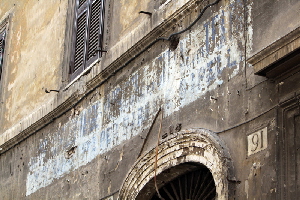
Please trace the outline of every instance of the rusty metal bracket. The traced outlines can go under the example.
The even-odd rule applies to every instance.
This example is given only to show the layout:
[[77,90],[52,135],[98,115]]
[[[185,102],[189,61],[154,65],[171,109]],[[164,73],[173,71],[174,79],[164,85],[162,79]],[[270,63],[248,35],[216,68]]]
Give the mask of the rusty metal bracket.
[[45,93],[49,93],[53,91],[54,92],[60,93],[59,92],[59,90],[47,90],[47,88],[45,88]]
[[146,14],[150,16],[152,16],[152,13],[151,12],[143,11],[138,12],[141,14]]

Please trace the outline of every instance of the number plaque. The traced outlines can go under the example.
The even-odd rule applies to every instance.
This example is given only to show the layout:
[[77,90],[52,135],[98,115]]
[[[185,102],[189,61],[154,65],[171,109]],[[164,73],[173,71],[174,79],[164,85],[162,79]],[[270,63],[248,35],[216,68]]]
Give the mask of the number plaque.
[[264,128],[247,136],[248,146],[248,156],[249,156],[267,148],[267,127]]

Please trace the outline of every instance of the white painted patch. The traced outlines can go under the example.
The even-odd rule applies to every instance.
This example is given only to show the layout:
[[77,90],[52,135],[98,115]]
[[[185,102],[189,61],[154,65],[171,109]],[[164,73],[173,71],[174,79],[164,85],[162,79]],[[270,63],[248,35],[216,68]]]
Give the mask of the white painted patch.
[[[243,22],[243,18],[235,24],[231,24],[230,20],[233,13],[231,4],[203,24],[203,27],[186,34],[175,51],[165,50],[150,64],[139,69],[104,97],[89,107],[85,109],[77,116],[60,127],[56,133],[50,134],[44,140],[40,142],[39,155],[30,159],[29,166],[29,172],[27,176],[26,191],[27,196],[44,187],[74,170],[89,163],[99,155],[108,151],[122,142],[131,138],[150,126],[155,114],[161,105],[164,110],[164,115],[168,116],[203,96],[207,92],[214,89],[225,81],[221,78],[221,73],[227,73],[229,78],[236,76],[243,66],[243,57],[244,49],[239,49],[243,41],[243,33],[233,37],[232,32],[237,30]],[[75,153],[70,157],[66,157],[66,151],[76,146]],[[238,10],[243,9],[243,5],[237,4]]]

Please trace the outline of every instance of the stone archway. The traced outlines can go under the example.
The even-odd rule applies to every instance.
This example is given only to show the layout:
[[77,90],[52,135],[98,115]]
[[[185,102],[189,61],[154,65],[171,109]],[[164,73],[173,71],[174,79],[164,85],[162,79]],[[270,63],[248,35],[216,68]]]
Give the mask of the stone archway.
[[[215,185],[216,199],[228,199],[229,191],[228,179],[231,179],[232,165],[230,155],[225,145],[219,137],[211,131],[203,129],[189,129],[172,135],[172,136],[162,141],[159,145],[157,165],[156,171],[158,188],[162,187],[167,183],[183,174],[196,170],[200,166],[207,168],[211,172]],[[155,148],[150,151],[138,159],[127,175],[120,190],[119,199],[126,200],[141,199],[146,200],[150,200],[155,193],[153,180],[155,172],[154,165],[156,153]]]

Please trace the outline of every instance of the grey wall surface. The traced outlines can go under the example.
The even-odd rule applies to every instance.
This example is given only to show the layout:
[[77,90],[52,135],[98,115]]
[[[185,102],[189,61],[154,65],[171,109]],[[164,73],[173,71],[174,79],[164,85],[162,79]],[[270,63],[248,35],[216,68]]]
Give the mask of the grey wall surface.
[[[166,140],[175,133],[192,128],[201,128],[215,132],[228,148],[233,165],[232,172],[234,179],[228,180],[232,186],[229,199],[273,199],[296,195],[298,191],[297,185],[298,177],[289,182],[294,189],[293,194],[282,187],[288,181],[283,177],[288,176],[280,167],[286,161],[293,170],[292,175],[297,174],[298,167],[294,167],[293,157],[285,158],[281,148],[286,148],[291,141],[295,141],[292,146],[296,148],[299,139],[286,137],[281,130],[285,123],[285,114],[279,115],[288,106],[281,104],[289,99],[297,99],[300,86],[298,73],[291,74],[274,81],[254,75],[252,66],[246,62],[246,58],[262,49],[275,40],[285,35],[299,26],[297,19],[300,4],[296,1],[230,1],[222,1],[208,9],[200,20],[189,30],[179,35],[179,43],[171,47],[168,41],[157,42],[110,78],[83,98],[73,107],[51,122],[8,150],[0,154],[0,193],[3,199],[103,199],[110,197],[117,199],[119,191],[126,176],[137,159],[156,147],[159,133]],[[162,35],[166,36],[189,26],[203,7],[201,3],[178,21],[175,21],[170,29],[162,30]],[[117,44],[115,24],[109,24],[110,31],[115,37],[110,41]],[[83,84],[72,86],[79,91],[87,90],[87,86]],[[115,6],[112,12],[117,12],[121,5]],[[134,10],[142,9],[142,4],[137,7],[132,5]],[[295,127],[299,122],[299,117],[294,120]],[[124,32],[128,31],[124,20]],[[283,24],[287,24],[287,28],[280,28]],[[147,8],[156,7],[149,3]],[[113,6],[113,0],[108,4]],[[294,116],[299,116],[295,110]],[[83,79],[77,80],[79,84]]]

